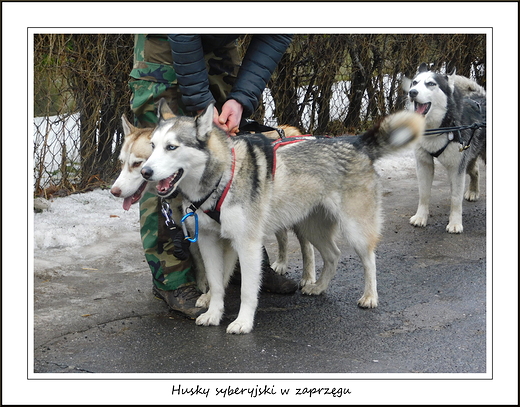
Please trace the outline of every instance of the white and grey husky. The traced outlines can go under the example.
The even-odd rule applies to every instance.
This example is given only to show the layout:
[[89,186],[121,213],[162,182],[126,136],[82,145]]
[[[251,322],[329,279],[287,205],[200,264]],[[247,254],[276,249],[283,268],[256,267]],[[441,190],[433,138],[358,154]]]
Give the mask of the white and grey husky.
[[[416,214],[410,218],[410,223],[415,226],[426,226],[429,215],[429,205],[434,172],[434,157],[447,169],[451,189],[451,207],[448,224],[446,230],[450,233],[463,233],[462,214],[463,197],[469,201],[476,201],[479,197],[479,175],[478,158],[486,159],[486,91],[475,82],[463,76],[452,74],[446,75],[430,71],[424,62],[418,69],[418,73],[413,80],[404,79],[403,86],[408,92],[409,109],[425,116],[427,133],[418,144],[415,152],[417,173],[419,185],[419,202]],[[468,189],[464,193],[466,172],[470,178]],[[483,122],[484,126],[473,128],[463,128]],[[430,129],[446,129],[434,132]]]
[[[142,167],[151,154],[152,150],[150,139],[154,128],[138,128],[132,125],[124,114],[121,116],[124,140],[119,157],[121,164],[121,172],[111,187],[110,191],[114,196],[123,198],[123,209],[127,210],[134,204],[139,201],[146,191],[157,195],[156,182],[148,182],[141,174]],[[303,275],[300,283],[302,287],[315,282],[315,270],[314,251],[311,245],[301,237],[297,235],[302,250],[303,266]],[[288,237],[287,230],[283,229],[276,232],[278,247],[277,259],[271,266],[279,274],[284,274],[288,269]],[[208,289],[203,264],[196,243],[189,247],[196,266],[197,274],[196,278],[200,290],[205,294]],[[182,201],[181,197],[169,202],[172,212],[173,220],[178,224],[183,215],[176,210]],[[286,136],[298,136],[302,133],[295,127],[281,124],[280,128]],[[209,299],[209,294],[201,297],[196,305],[202,307],[207,306]],[[261,133],[273,140],[280,137],[276,131]]]
[[158,196],[168,197],[176,190],[184,197],[185,220],[193,235],[198,228],[199,247],[204,261],[211,294],[208,311],[197,318],[197,325],[219,325],[224,311],[224,291],[238,256],[242,271],[241,302],[238,316],[227,328],[227,333],[247,333],[252,330],[257,306],[261,275],[262,244],[265,235],[286,228],[294,228],[320,252],[324,264],[319,280],[304,287],[310,295],[324,292],[335,273],[341,252],[335,242],[338,232],[349,241],[362,260],[365,278],[365,290],[358,303],[361,307],[372,308],[378,305],[376,282],[375,248],[380,237],[381,213],[380,181],[372,163],[380,157],[409,145],[421,137],[424,130],[424,119],[416,113],[404,111],[385,118],[380,125],[351,141],[348,137],[324,138],[292,143],[275,149],[270,140],[260,135],[229,137],[213,124],[213,105],[196,117],[174,117],[166,102],[160,101],[159,108],[160,122],[151,137],[153,152],[141,171],[146,180],[157,182]]

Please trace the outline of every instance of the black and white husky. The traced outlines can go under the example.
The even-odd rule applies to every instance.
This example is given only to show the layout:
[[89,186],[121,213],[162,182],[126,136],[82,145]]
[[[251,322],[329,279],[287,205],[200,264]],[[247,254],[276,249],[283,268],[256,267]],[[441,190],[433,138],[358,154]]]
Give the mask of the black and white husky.
[[140,172],[148,180],[157,182],[158,196],[167,197],[177,190],[184,198],[184,218],[194,240],[198,224],[198,242],[206,270],[211,295],[208,311],[197,318],[197,325],[219,325],[224,312],[224,291],[238,256],[241,267],[241,303],[238,316],[227,328],[227,333],[247,333],[252,330],[258,299],[261,277],[262,245],[265,236],[285,228],[294,228],[320,252],[324,265],[318,280],[304,287],[308,294],[318,294],[325,291],[334,274],[341,254],[335,240],[339,233],[350,242],[362,260],[365,278],[365,290],[358,303],[363,308],[376,308],[378,301],[376,278],[375,249],[380,237],[381,219],[381,194],[378,177],[373,164],[375,160],[394,151],[408,146],[420,137],[424,130],[424,118],[412,112],[403,111],[384,119],[381,124],[352,142],[348,137],[326,138],[292,143],[275,149],[270,140],[260,135],[253,135],[229,137],[213,124],[213,105],[196,117],[174,117],[164,100],[159,103],[160,121],[151,138],[153,151]]
[[[469,201],[476,201],[479,197],[479,177],[478,158],[486,159],[486,91],[475,82],[454,72],[449,75],[432,72],[424,63],[419,66],[417,75],[411,80],[405,79],[403,86],[408,92],[408,108],[423,115],[426,120],[426,134],[417,145],[415,153],[419,190],[419,202],[416,214],[410,218],[410,223],[415,226],[426,226],[429,215],[429,205],[434,172],[434,157],[447,169],[451,187],[451,207],[447,232],[452,233],[463,233],[462,208],[463,198]],[[470,184],[464,193],[466,173],[470,176]],[[474,128],[469,128],[472,124]],[[437,131],[432,129],[442,129]]]

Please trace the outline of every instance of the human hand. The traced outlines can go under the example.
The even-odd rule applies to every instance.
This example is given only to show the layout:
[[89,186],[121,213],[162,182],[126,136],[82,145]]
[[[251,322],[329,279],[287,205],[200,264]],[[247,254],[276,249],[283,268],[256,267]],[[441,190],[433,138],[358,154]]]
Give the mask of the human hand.
[[222,108],[222,113],[218,116],[217,120],[216,125],[223,129],[229,135],[236,135],[238,132],[241,119],[243,111],[243,107],[240,103],[233,99],[228,99],[224,104]]
[[[227,129],[228,130],[226,126],[220,123],[219,118],[219,113],[216,107],[214,107],[214,112],[213,123],[218,127],[227,133]],[[198,110],[197,113],[199,115],[203,113],[204,112],[204,108],[203,110]]]

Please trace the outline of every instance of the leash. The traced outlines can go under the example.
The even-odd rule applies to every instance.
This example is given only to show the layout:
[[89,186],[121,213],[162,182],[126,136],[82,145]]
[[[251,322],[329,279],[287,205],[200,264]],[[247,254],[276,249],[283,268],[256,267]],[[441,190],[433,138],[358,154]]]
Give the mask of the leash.
[[[429,153],[434,157],[439,157],[444,151],[451,142],[458,141],[461,145],[458,152],[462,152],[470,148],[472,139],[473,139],[476,130],[481,128],[486,127],[486,121],[481,122],[477,122],[470,125],[465,125],[432,129],[425,130],[424,135],[426,137],[440,134],[449,133],[448,137],[448,141],[446,145],[435,153]],[[473,130],[469,139],[466,144],[460,142],[461,136],[460,130],[466,130],[471,129]]]
[[[166,220],[165,219],[165,224],[167,228],[173,243],[174,247],[174,256],[181,260],[186,260],[189,256],[189,247],[192,240],[186,238],[187,234],[185,228],[180,228],[175,222],[172,217],[172,211],[170,206],[168,202],[161,198],[161,211]],[[197,223],[195,235],[198,237],[198,223]]]
[[242,135],[252,133],[261,133],[275,131],[277,132],[280,138],[284,138],[285,134],[284,130],[280,128],[275,128],[264,125],[259,123],[254,120],[250,119],[242,119],[242,120],[239,126],[240,132],[236,135]]

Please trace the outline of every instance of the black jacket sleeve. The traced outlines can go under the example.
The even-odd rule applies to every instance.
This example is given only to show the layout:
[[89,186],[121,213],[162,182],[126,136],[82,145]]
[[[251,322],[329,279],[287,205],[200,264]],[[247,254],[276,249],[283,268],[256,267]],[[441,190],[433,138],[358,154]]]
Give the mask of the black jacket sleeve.
[[191,112],[204,109],[211,103],[215,101],[209,89],[209,84],[208,75],[205,64],[201,35],[184,35],[170,34],[168,37],[172,53],[174,67],[177,77],[178,85],[182,95],[182,100],[187,110]]
[[[228,98],[237,100],[244,108],[244,117],[250,116],[256,108],[261,95],[267,83],[292,40],[292,35],[260,35],[253,35],[239,72],[237,80]],[[178,84],[183,98],[183,102],[188,111],[195,111],[204,109],[210,103],[215,101],[209,89],[209,82],[204,57],[203,39],[204,35],[187,35],[169,34],[169,38]],[[206,46],[212,41],[205,41]]]
[[237,100],[244,108],[244,117],[248,117],[255,111],[262,93],[266,85],[288,47],[292,39],[292,35],[253,35],[239,71],[237,80],[228,98]]

